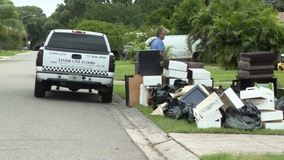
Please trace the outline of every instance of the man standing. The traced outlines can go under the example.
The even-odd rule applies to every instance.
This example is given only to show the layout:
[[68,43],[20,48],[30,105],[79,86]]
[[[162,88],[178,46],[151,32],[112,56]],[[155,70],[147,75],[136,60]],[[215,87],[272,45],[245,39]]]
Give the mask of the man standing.
[[165,31],[162,29],[158,29],[156,34],[157,38],[156,39],[151,45],[150,49],[152,50],[156,49],[154,50],[159,50],[160,52],[160,57],[162,61],[164,57],[164,55],[165,47],[163,41],[165,37]]

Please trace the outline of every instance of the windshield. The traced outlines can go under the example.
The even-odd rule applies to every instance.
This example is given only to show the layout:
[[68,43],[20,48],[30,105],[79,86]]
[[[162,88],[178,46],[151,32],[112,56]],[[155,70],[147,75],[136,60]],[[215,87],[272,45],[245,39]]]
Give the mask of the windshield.
[[55,32],[52,36],[47,46],[50,47],[60,48],[69,49],[84,50],[88,51],[92,51],[107,52],[107,48],[106,43],[104,37],[85,34],[63,33],[57,33]]

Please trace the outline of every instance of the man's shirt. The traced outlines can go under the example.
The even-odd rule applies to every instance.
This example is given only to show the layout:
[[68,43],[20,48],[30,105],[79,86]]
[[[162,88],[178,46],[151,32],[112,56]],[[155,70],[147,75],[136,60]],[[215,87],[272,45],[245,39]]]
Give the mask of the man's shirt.
[[160,51],[163,52],[165,51],[165,47],[163,42],[161,38],[160,40],[159,36],[152,44],[150,48],[152,50],[154,50],[155,49]]

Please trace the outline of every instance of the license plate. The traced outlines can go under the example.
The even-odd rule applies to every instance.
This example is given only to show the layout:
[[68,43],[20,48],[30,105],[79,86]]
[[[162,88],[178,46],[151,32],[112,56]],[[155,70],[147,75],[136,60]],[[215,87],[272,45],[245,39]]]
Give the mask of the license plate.
[[69,75],[69,80],[76,81],[81,81],[82,80],[82,76],[76,75]]

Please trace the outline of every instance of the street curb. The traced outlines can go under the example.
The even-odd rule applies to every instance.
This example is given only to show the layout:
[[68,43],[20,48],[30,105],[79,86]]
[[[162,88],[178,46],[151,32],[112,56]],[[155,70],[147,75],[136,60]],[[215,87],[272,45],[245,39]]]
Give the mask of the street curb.
[[8,59],[12,57],[13,56],[0,56],[0,61],[3,61]]
[[27,51],[29,52],[19,53],[18,53],[12,56],[0,56],[0,61],[3,61],[11,58],[17,56],[23,55],[34,51]]
[[144,152],[148,159],[155,159],[176,160],[177,158],[181,160],[189,160],[187,159],[196,160],[200,159],[186,148],[169,136],[151,121],[143,114],[139,110],[134,107],[130,108],[126,108],[125,101],[116,95],[114,95],[114,103],[107,109],[111,112],[113,116],[125,130],[126,132],[142,151]]

